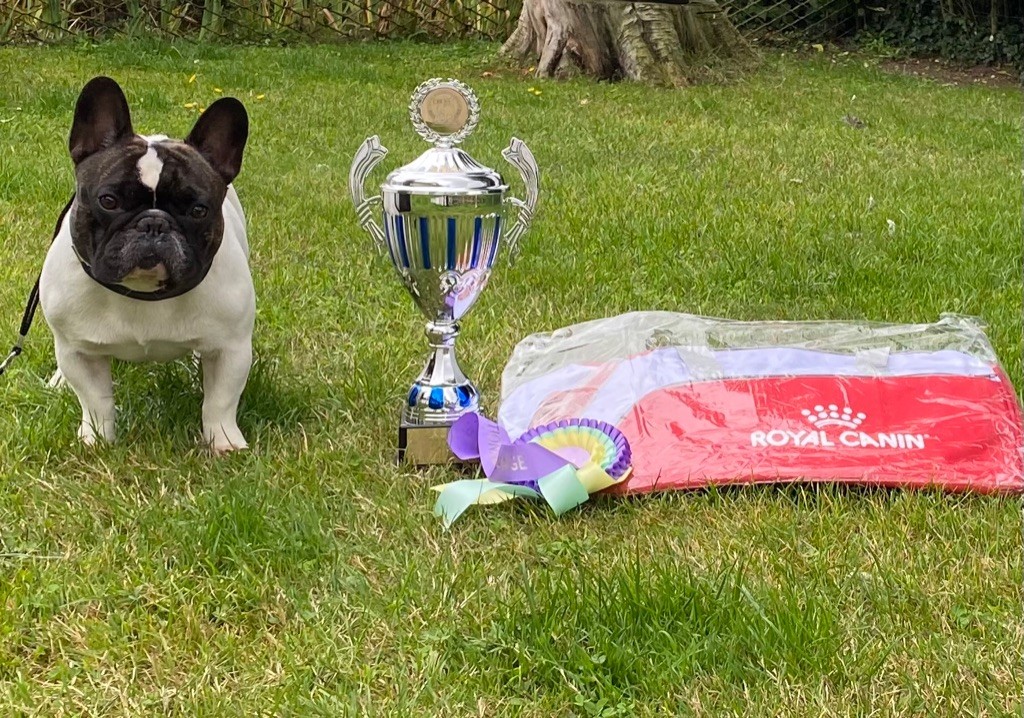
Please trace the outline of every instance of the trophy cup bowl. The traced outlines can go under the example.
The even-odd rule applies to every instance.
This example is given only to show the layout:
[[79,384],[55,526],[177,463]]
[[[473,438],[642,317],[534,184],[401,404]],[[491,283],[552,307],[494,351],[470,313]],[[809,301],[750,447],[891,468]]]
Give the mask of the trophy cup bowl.
[[399,461],[420,465],[448,462],[452,457],[446,441],[449,427],[463,414],[479,410],[480,393],[458,365],[455,348],[461,320],[468,315],[486,285],[505,245],[512,264],[519,251],[518,242],[530,226],[538,196],[538,168],[527,145],[514,137],[502,154],[519,171],[526,187],[526,201],[508,196],[508,186],[499,172],[482,165],[456,146],[472,132],[479,119],[479,101],[469,88],[456,80],[435,78],[422,83],[413,93],[409,108],[413,127],[433,146],[416,159],[386,176],[380,194],[368,197],[364,188],[369,173],[388,154],[376,135],[365,140],[356,153],[350,172],[349,185],[360,225],[375,239],[379,252],[386,253],[397,274],[426,319],[426,337],[432,351],[425,366],[409,390],[399,425]]

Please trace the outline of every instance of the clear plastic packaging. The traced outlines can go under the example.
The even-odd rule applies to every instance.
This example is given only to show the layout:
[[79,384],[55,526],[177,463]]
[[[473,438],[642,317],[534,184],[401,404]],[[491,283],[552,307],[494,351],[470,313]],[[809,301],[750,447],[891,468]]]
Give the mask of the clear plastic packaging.
[[729,483],[805,480],[845,481],[896,486],[938,485],[952,490],[1017,491],[1024,487],[1022,423],[1018,399],[980,323],[968,317],[944,315],[936,323],[911,325],[856,322],[742,322],[667,312],[635,312],[526,337],[517,346],[504,372],[498,421],[513,439],[538,425],[562,419],[585,418],[611,423],[626,435],[632,449],[634,469],[630,480],[608,491],[631,493]]

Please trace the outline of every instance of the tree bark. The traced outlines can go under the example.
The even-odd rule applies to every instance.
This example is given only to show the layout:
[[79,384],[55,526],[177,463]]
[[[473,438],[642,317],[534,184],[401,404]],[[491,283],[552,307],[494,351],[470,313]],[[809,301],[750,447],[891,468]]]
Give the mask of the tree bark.
[[714,0],[693,0],[685,5],[620,2],[616,0],[525,0],[516,28],[501,49],[501,54],[523,63],[536,63],[537,77],[563,77],[577,70],[600,80],[626,79],[675,86],[688,85],[708,59],[752,60],[755,54],[730,21],[721,5]]

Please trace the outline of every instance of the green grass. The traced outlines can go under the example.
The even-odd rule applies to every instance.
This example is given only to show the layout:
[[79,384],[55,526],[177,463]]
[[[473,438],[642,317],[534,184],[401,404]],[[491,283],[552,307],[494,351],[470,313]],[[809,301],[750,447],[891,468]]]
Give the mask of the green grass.
[[[471,510],[446,534],[432,515],[433,485],[455,477],[445,470],[403,471],[389,463],[400,400],[424,357],[421,320],[391,271],[356,226],[345,183],[352,155],[364,137],[377,132],[391,152],[377,179],[425,147],[407,123],[406,98],[421,78],[450,74],[471,83],[482,98],[483,121],[465,148],[495,167],[511,134],[527,139],[542,168],[542,205],[517,267],[499,271],[465,327],[462,358],[495,413],[501,370],[515,343],[528,334],[633,309],[669,309],[745,319],[857,318],[906,322],[932,321],[947,310],[981,316],[1016,386],[1021,387],[1020,93],[1010,90],[950,87],[884,74],[862,59],[770,57],[759,72],[734,84],[667,92],[626,85],[537,82],[495,65],[494,46],[377,44],[315,49],[239,49],[112,44],[96,47],[0,50],[0,239],[4,248],[0,317],[10,340],[73,178],[65,144],[76,93],[92,74],[111,74],[126,87],[138,131],[183,135],[218,87],[245,100],[253,119],[250,146],[237,186],[248,211],[259,304],[256,365],[239,417],[253,450],[218,462],[198,451],[200,392],[193,370],[185,364],[116,367],[121,445],[92,451],[75,445],[76,403],[42,386],[54,367],[50,336],[41,320],[0,393],[0,715],[79,716],[779,716],[1012,715],[1020,703],[1020,503],[1014,499],[828,487],[758,487],[597,501],[558,520],[530,501]],[[857,131],[841,120],[849,112],[869,123]]]

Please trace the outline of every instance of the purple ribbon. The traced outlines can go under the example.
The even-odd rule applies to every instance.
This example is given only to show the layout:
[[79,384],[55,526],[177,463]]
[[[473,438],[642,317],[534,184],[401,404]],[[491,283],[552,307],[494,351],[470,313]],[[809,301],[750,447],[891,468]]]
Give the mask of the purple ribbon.
[[485,475],[490,481],[526,486],[539,492],[538,480],[567,465],[573,465],[570,461],[538,444],[527,441],[511,441],[506,431],[496,423],[475,413],[470,413],[459,418],[451,427],[448,438],[449,445],[455,455],[462,460],[479,460]]

